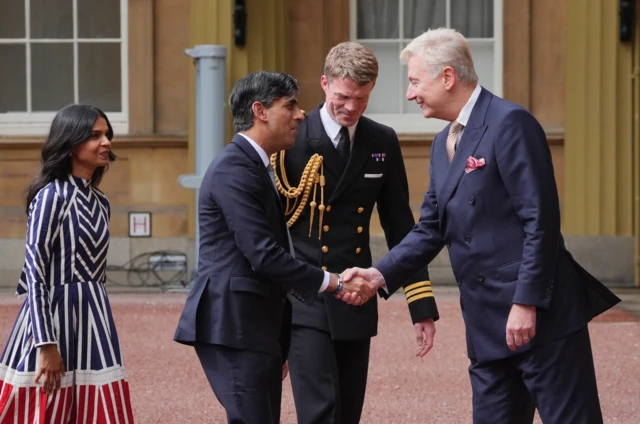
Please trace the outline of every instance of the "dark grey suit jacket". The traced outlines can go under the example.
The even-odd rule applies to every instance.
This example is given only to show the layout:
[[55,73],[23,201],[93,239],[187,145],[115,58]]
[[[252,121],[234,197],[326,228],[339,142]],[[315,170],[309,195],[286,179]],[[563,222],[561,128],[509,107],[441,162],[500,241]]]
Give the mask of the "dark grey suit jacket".
[[196,281],[188,297],[174,337],[175,341],[191,345],[197,342],[223,345],[235,348],[279,354],[281,347],[279,342],[287,301],[287,292],[305,304],[312,304],[324,280],[324,272],[290,256],[283,209],[266,169],[259,155],[243,136],[237,135],[212,162],[204,177],[199,194],[199,223],[200,233],[198,267]]

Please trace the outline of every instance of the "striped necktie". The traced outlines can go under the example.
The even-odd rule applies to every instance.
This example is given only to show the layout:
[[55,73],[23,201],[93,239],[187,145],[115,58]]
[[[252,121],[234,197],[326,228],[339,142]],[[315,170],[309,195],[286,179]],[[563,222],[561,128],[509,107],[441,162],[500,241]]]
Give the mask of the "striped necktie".
[[464,126],[456,121],[453,121],[451,124],[448,136],[446,142],[446,148],[448,156],[449,162],[451,162],[455,153],[460,133],[464,127]]

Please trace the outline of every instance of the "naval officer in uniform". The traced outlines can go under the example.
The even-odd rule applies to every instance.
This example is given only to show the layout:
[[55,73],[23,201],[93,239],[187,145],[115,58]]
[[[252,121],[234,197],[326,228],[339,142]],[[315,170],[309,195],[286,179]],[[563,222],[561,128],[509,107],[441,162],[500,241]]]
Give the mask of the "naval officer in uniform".
[[[410,208],[407,177],[397,136],[394,130],[362,116],[378,74],[378,60],[369,49],[357,43],[347,42],[335,46],[327,55],[321,85],[327,100],[310,113],[301,124],[294,147],[271,157],[272,165],[277,171],[277,184],[283,199],[297,258],[331,272],[340,272],[349,267],[369,267],[372,262],[369,231],[371,216],[376,206],[389,249],[393,247],[411,230],[415,222]],[[294,299],[289,365],[298,422],[302,424],[319,423],[333,423],[350,424],[359,422],[365,395],[371,338],[377,334],[377,300],[372,299],[360,307],[343,304],[331,295],[319,294],[311,308]],[[403,285],[418,341],[418,355],[423,356],[432,347],[438,313],[427,271],[425,267]]]

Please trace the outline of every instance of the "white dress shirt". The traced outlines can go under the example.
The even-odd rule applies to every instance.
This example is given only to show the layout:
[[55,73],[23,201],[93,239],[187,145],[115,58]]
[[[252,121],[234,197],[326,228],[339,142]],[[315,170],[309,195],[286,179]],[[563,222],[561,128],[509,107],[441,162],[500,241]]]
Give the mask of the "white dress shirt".
[[465,129],[468,123],[468,121],[481,92],[481,87],[478,83],[475,88],[470,97],[465,105],[461,110],[456,120],[459,123],[463,125],[463,129],[460,133],[458,140],[460,140]]
[[[264,150],[253,140],[247,135],[242,133],[237,133],[244,137],[250,144],[259,155],[263,162],[266,168],[270,165],[269,158]],[[324,292],[328,286],[330,281],[330,274],[326,271],[324,271],[324,277],[323,282],[320,288],[319,293]]]
[[[326,102],[320,110],[320,115],[323,126],[327,134],[331,140],[336,149],[341,138],[340,131],[342,126],[335,121],[330,117],[326,108]],[[348,128],[350,139],[352,142],[357,126],[357,122]],[[352,149],[353,143],[350,144]]]

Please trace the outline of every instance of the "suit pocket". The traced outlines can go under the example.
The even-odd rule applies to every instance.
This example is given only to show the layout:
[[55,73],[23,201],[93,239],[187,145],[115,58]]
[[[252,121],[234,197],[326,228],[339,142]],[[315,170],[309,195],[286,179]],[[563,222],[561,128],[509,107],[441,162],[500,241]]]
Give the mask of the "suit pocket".
[[251,278],[239,276],[232,276],[230,282],[230,287],[231,291],[238,292],[248,292],[252,293],[257,294],[266,298],[270,298],[271,287],[267,284]]
[[517,279],[522,261],[522,259],[514,261],[501,265],[497,268],[497,275],[498,279],[504,282],[508,282],[513,281]]
[[466,179],[467,181],[476,179],[482,177],[485,172],[485,167],[480,167],[475,169],[474,169],[469,172],[464,174],[463,179]]

